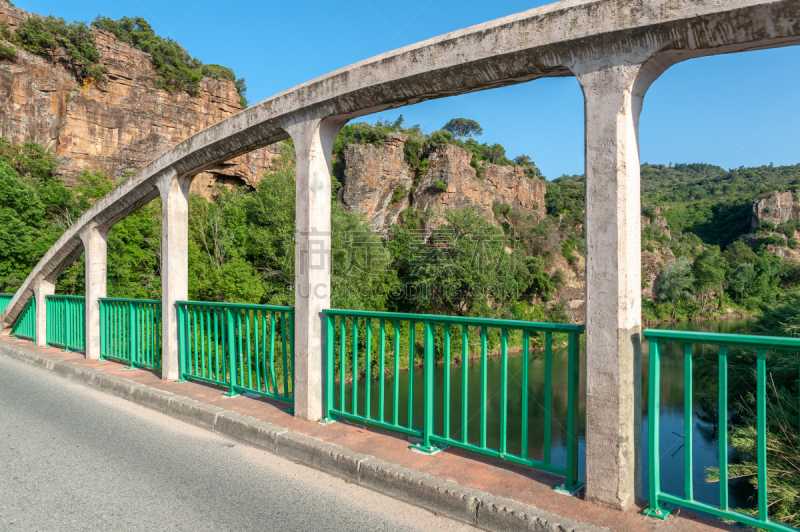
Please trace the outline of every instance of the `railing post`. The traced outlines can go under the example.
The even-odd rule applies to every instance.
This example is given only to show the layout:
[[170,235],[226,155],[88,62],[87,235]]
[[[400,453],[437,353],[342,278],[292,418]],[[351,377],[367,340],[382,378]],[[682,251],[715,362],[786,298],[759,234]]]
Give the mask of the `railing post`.
[[[233,313],[231,308],[227,306],[226,311],[227,337],[229,369],[230,390],[223,395],[230,397],[234,397],[240,395],[235,389],[237,382],[237,361],[238,357]],[[194,371],[198,371],[196,367]]]
[[129,360],[131,369],[135,368],[134,359],[136,351],[136,308],[134,303],[130,302],[128,304],[128,331],[129,339],[128,337]]
[[660,354],[660,342],[652,339],[649,343],[650,348],[649,359],[648,411],[648,460],[649,482],[649,505],[644,514],[664,520],[670,512],[662,509],[658,501],[660,490],[660,382],[661,359]]
[[324,383],[326,396],[324,421],[328,421],[332,420],[330,411],[333,406],[334,398],[334,371],[335,337],[333,317],[329,315],[325,315],[326,329],[326,341],[325,345],[326,357],[326,361],[325,365],[326,371],[326,378]]
[[575,491],[580,485],[578,481],[579,439],[578,423],[579,415],[579,378],[580,368],[579,364],[580,350],[580,335],[576,333],[570,333],[568,341],[568,397],[567,420],[567,471],[566,480],[563,486],[564,491],[571,492]]
[[295,251],[295,330],[294,407],[294,415],[304,420],[319,421],[326,411],[324,390],[327,373],[325,369],[325,343],[322,310],[330,307],[331,203],[331,158],[334,140],[346,119],[330,117],[297,123],[286,128],[294,143],[297,161],[296,168],[296,228]]
[[[422,320],[423,330],[424,349],[423,356],[423,439],[422,443],[413,446],[414,449],[428,454],[433,454],[441,450],[441,447],[436,446],[432,443],[431,439],[434,429],[434,374],[435,352],[435,339],[434,332],[435,324],[428,320]],[[413,395],[413,388],[409,388],[409,395]],[[409,366],[409,372],[413,372],[413,366]],[[411,428],[410,422],[408,427]]]

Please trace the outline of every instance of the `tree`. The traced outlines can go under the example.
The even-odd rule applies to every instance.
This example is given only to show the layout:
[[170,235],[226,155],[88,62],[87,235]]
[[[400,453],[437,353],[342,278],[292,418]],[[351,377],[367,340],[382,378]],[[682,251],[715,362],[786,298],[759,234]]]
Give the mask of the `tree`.
[[483,131],[481,126],[476,121],[463,118],[453,118],[442,128],[451,133],[460,140],[465,140],[474,136],[481,136]]
[[693,298],[691,290],[694,284],[695,279],[692,273],[692,268],[687,258],[681,257],[674,263],[664,268],[659,279],[658,286],[658,291],[659,299],[663,301],[669,301],[672,305],[672,312],[671,319],[675,319],[677,307],[678,303],[682,301],[691,301]]
[[739,301],[743,301],[746,293],[748,293],[756,278],[756,273],[753,264],[749,263],[739,264],[731,276],[729,282],[731,288],[738,296]]
[[721,255],[718,247],[713,246],[701,253],[692,265],[692,271],[697,281],[701,296],[701,307],[700,312],[704,312],[706,308],[706,304],[710,300],[712,290],[717,292],[719,302],[718,309],[722,304],[728,266],[727,262]]

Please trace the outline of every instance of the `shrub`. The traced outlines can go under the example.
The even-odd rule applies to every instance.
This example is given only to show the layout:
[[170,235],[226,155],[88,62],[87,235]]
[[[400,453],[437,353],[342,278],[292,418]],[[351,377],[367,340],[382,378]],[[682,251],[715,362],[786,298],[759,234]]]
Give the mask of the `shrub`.
[[800,241],[796,238],[792,238],[788,240],[787,244],[790,249],[795,250],[799,248],[800,248]]
[[174,40],[157,35],[147,21],[141,17],[122,17],[117,20],[106,17],[98,16],[92,23],[93,27],[113,33],[117,39],[151,55],[151,60],[158,75],[158,86],[169,91],[184,91],[195,96],[199,94],[199,82],[204,77],[215,79],[227,79],[234,82],[242,105],[247,106],[245,79],[236,77],[230,68],[214,64],[205,65],[197,59],[190,56],[188,52]]
[[507,215],[511,210],[511,206],[506,203],[495,203],[492,208],[494,214],[498,217]]
[[438,179],[433,182],[433,184],[432,188],[436,191],[441,192],[445,192],[447,189],[447,184]]
[[56,18],[51,15],[46,18],[32,16],[21,21],[16,34],[11,39],[27,51],[39,55],[53,57],[59,50],[63,50],[67,57],[73,74],[81,81],[93,80],[99,82],[104,82],[107,68],[98,64],[100,56],[95,44],[95,35],[84,22],[74,22],[69,24],[62,18]]
[[392,198],[393,204],[400,201],[407,196],[407,190],[403,184],[397,186],[393,194]]
[[0,43],[0,60],[12,60],[17,57],[17,52],[13,47]]

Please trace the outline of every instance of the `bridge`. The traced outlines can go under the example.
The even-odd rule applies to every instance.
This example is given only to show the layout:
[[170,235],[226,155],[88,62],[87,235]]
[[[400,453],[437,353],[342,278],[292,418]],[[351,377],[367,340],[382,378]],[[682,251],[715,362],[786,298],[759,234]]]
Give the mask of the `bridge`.
[[[671,65],[699,57],[800,44],[800,0],[565,0],[414,44],[359,62],[275,95],[188,138],[149,163],[92,206],[47,252],[11,299],[0,317],[6,335],[22,319],[29,319],[37,345],[46,345],[48,334],[47,298],[54,294],[56,279],[82,252],[86,255],[85,325],[85,351],[87,359],[100,360],[103,351],[101,327],[106,288],[108,232],[112,226],[155,198],[162,199],[162,296],[158,318],[161,378],[178,381],[186,371],[182,360],[188,316],[188,192],[192,177],[210,166],[291,137],[297,154],[297,185],[295,306],[288,318],[277,309],[279,325],[290,327],[294,352],[292,397],[295,417],[320,421],[332,411],[333,343],[339,316],[330,310],[330,263],[316,252],[331,249],[331,157],[333,141],[344,123],[360,116],[430,100],[552,77],[575,76],[583,91],[585,103],[586,233],[586,373],[587,391],[585,481],[587,500],[628,510],[641,494],[641,240],[638,123],[647,89]],[[465,324],[485,328],[491,324]]]

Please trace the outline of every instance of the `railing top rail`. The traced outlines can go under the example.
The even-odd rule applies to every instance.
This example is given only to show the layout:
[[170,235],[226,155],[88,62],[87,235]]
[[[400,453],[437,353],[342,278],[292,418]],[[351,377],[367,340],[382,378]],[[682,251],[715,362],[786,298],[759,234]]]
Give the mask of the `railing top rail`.
[[47,295],[46,298],[49,299],[76,299],[85,300],[85,296],[64,295],[58,294],[53,294],[51,295]]
[[800,339],[779,337],[732,334],[669,330],[647,329],[643,334],[647,340],[659,340],[683,343],[714,345],[732,347],[745,347],[790,350],[800,350]]
[[275,311],[290,312],[294,312],[294,307],[288,306],[261,305],[255,304],[226,303],[214,302],[182,301],[177,301],[176,304],[181,305],[201,306],[208,307],[238,308],[243,309],[268,310]]
[[10,293],[0,293],[0,297],[13,297],[14,294]]
[[102,302],[128,302],[139,303],[156,304],[160,304],[163,302],[160,300],[151,300],[139,299],[117,298],[97,298]]
[[334,316],[374,318],[381,318],[393,320],[402,320],[420,322],[436,322],[446,324],[453,324],[497,328],[518,329],[542,332],[573,333],[584,333],[585,325],[538,322],[532,322],[516,320],[464,317],[441,315],[397,313],[389,312],[376,312],[355,310],[327,309],[323,313]]

